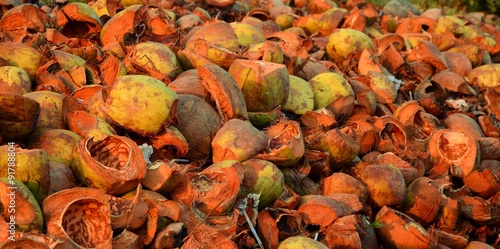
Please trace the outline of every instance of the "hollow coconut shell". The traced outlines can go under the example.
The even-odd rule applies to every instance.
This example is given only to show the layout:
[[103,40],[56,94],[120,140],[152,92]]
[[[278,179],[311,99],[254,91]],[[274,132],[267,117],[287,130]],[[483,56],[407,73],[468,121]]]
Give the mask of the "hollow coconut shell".
[[449,170],[452,175],[458,177],[464,177],[477,168],[479,164],[480,156],[480,151],[476,140],[471,136],[464,132],[447,129],[443,129],[435,132],[430,139],[428,148],[434,167],[432,171],[442,174],[444,174]]
[[259,203],[259,209],[261,210],[272,205],[277,198],[282,194],[285,185],[284,182],[284,177],[282,173],[275,164],[269,161],[258,159],[250,159],[242,163],[244,169],[244,177],[241,185],[247,192],[260,194]]
[[327,249],[328,247],[320,242],[314,240],[310,238],[303,236],[293,236],[288,238],[281,242],[277,248],[280,249],[295,249],[299,248],[308,249]]
[[264,133],[253,126],[250,122],[237,119],[232,119],[225,123],[213,138],[212,143],[213,161],[218,162],[224,160],[237,160],[241,162],[251,158],[256,155],[266,147],[268,139]]
[[352,29],[348,29],[342,28],[332,32],[328,38],[328,42],[326,46],[326,50],[329,58],[341,66],[343,61],[349,58],[349,56],[355,53],[360,53],[365,49],[369,48],[374,49],[373,43],[369,37],[362,32]]
[[138,133],[145,136],[158,134],[162,129],[176,118],[177,104],[177,94],[169,87],[162,82],[149,76],[139,75],[127,75],[117,79],[107,92],[107,95],[104,100],[104,110],[108,118],[113,122],[127,129]]
[[112,242],[113,232],[111,228],[110,207],[105,193],[101,190],[93,188],[73,188],[58,192],[50,196],[44,201],[42,206],[47,228],[47,235],[51,237],[62,241],[61,248],[95,248],[112,249]]
[[114,135],[111,135],[99,141],[95,141],[91,138],[81,139],[75,146],[73,152],[73,158],[71,162],[71,166],[75,174],[80,181],[87,186],[104,190],[108,194],[119,194],[127,192],[135,188],[144,177],[146,173],[146,163],[141,150],[134,141],[126,137]]
[[185,138],[189,146],[189,150],[187,156],[190,160],[202,159],[210,155],[212,151],[212,147],[211,143],[218,130],[221,128],[221,118],[213,108],[205,101],[201,98],[193,95],[185,94],[179,94],[178,113],[179,124],[175,125]]
[[62,34],[72,38],[74,37],[81,38],[85,37],[88,35],[97,35],[101,30],[102,25],[98,15],[96,13],[88,4],[84,3],[77,2],[69,3],[59,10],[57,11],[56,18],[55,26],[60,29]]
[[252,60],[244,60],[236,59],[231,65],[227,71],[233,76],[243,93],[248,112],[262,112],[269,111],[286,102],[286,98],[289,96],[290,82],[289,75],[285,65],[262,61]]

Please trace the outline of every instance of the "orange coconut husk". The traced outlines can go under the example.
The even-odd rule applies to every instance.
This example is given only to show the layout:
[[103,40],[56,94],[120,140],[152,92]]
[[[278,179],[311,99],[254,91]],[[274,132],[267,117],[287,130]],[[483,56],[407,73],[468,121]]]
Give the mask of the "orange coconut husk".
[[354,214],[348,216],[342,217],[332,223],[332,225],[326,229],[324,241],[326,245],[330,248],[338,247],[341,248],[355,248],[359,249],[363,248],[360,234],[358,232],[357,226],[359,226],[359,221]]
[[186,71],[185,71],[179,75],[176,79],[172,81],[169,85],[177,94],[189,94],[197,96],[203,99],[212,106],[215,107],[215,104],[211,97],[210,92],[203,85],[202,80],[198,75],[198,69],[191,69]]
[[400,121],[390,116],[382,116],[384,117],[375,118],[375,121],[373,125],[378,135],[375,143],[374,148],[381,152],[389,152],[400,153],[407,149],[408,145],[407,139],[407,135],[403,126]]
[[306,232],[302,224],[302,220],[301,216],[297,210],[285,209],[279,208],[273,209],[275,208],[269,208],[265,210],[268,211],[275,221],[279,229],[279,233],[278,236],[280,241],[281,241],[289,237],[298,235],[303,234]]
[[323,179],[322,186],[322,195],[326,196],[338,193],[351,194],[356,194],[364,204],[368,199],[368,190],[362,182],[351,176],[344,173],[338,173],[334,173],[330,176]]
[[294,165],[305,155],[305,150],[303,138],[299,123],[295,121],[281,120],[275,124],[268,127],[264,134],[269,138],[267,149],[264,153],[256,156],[259,158],[273,162],[279,166],[289,166]]
[[202,159],[208,156],[212,152],[211,142],[217,132],[221,127],[221,122],[220,117],[214,109],[206,102],[202,98],[188,94],[179,94],[178,113],[179,125],[176,125],[177,128],[185,138],[189,146],[189,150],[186,157],[189,159]]
[[474,196],[463,196],[458,198],[459,206],[459,210],[463,216],[469,219],[480,224],[486,224],[495,223],[499,217],[498,206],[480,197]]
[[113,248],[134,249],[139,249],[139,236],[136,234],[126,229],[125,229],[118,235],[113,238],[112,243]]
[[305,150],[304,161],[305,165],[301,168],[309,170],[308,175],[312,177],[326,177],[331,175],[330,160],[330,156],[328,152],[324,152],[315,150]]
[[446,246],[450,248],[464,248],[467,246],[468,242],[468,238],[465,236],[458,234],[456,234],[439,229],[430,227],[428,231],[432,236],[436,238],[437,242],[438,243],[442,245]]
[[289,187],[286,184],[283,189],[282,194],[277,198],[273,204],[272,208],[279,208],[293,210],[299,205],[301,198],[301,196],[299,195]]
[[181,166],[172,160],[170,161],[158,161],[153,163],[149,165],[145,176],[142,182],[144,186],[152,190],[162,194],[166,194],[172,190],[183,178],[186,168],[181,168]]
[[82,139],[74,148],[71,165],[78,179],[86,185],[104,190],[107,194],[121,194],[137,187],[137,186],[144,176],[146,172],[146,163],[141,151],[135,142],[126,137],[111,135],[95,142],[93,138]]
[[404,127],[407,134],[410,138],[410,143],[412,147],[417,149],[421,151],[427,151],[428,141],[433,133],[437,128],[439,121],[436,117],[431,114],[427,113],[421,105],[416,101],[407,101],[398,107],[394,113],[394,117],[399,120]]
[[219,113],[225,122],[234,118],[248,119],[247,110],[243,94],[238,84],[232,76],[225,70],[218,66],[212,65],[207,65],[198,67],[198,74],[202,81],[203,86],[206,88],[216,103]]
[[26,43],[25,39],[34,31],[30,30],[35,30],[38,32],[43,33],[49,20],[49,16],[45,12],[33,5],[20,5],[14,7],[8,11],[4,13],[0,22],[0,31],[3,33],[6,40],[10,40],[16,42],[22,42]]
[[456,131],[447,129],[443,129],[435,132],[429,141],[429,146],[428,150],[430,153],[434,167],[431,171],[431,175],[440,175],[445,174],[449,171],[452,175],[459,177],[464,177],[474,170],[479,165],[479,149],[475,140],[469,135],[461,131]]
[[372,148],[376,140],[377,135],[374,128],[373,123],[373,119],[371,116],[364,114],[358,114],[351,116],[347,121],[345,125],[353,128],[354,131],[357,135],[359,141],[360,147],[359,154],[368,153]]
[[309,148],[326,152],[330,152],[331,166],[335,168],[338,168],[353,161],[356,156],[358,155],[360,146],[359,145],[358,139],[356,134],[351,127],[347,126],[341,129],[333,129],[325,133],[320,133],[315,139],[308,143]]
[[265,248],[277,248],[278,244],[279,236],[279,232],[276,221],[271,216],[268,211],[264,210],[258,214],[257,221],[257,231],[262,242]]
[[297,210],[305,223],[309,225],[319,225],[321,229],[324,229],[330,225],[334,221],[340,217],[345,215],[341,205],[336,201],[321,195],[306,195],[301,197],[301,202],[299,205]]
[[33,133],[36,129],[41,110],[40,105],[37,101],[31,99],[20,95],[13,95],[9,93],[0,93],[0,101],[1,105],[0,110],[0,135],[6,139],[16,139],[26,137]]
[[[46,221],[47,229],[47,235],[53,238],[59,239],[63,241],[63,247],[67,248],[76,247],[85,247],[112,248],[112,233],[110,215],[110,208],[104,191],[98,189],[88,188],[71,188],[73,189],[64,190],[47,197],[43,203],[43,210]],[[69,224],[79,224],[72,226]]]
[[166,127],[164,131],[157,135],[148,138],[152,143],[153,148],[155,149],[153,155],[155,157],[158,159],[165,159],[182,158],[187,154],[189,150],[189,146],[185,138],[175,126],[171,125]]
[[398,168],[403,176],[407,185],[411,183],[420,176],[422,176],[425,170],[419,170],[418,168],[411,165],[410,162],[400,156],[393,154],[395,153],[387,152],[382,154],[378,152],[371,152],[362,157],[362,161],[368,164],[391,164]]
[[166,227],[162,230],[158,232],[152,245],[154,249],[167,248],[173,248],[180,247],[181,243],[181,237],[186,234],[185,233],[186,231],[183,224],[181,223],[171,223]]
[[380,239],[386,244],[395,248],[429,248],[435,246],[435,245],[430,236],[421,225],[416,222],[411,218],[403,213],[385,206],[377,213],[375,220],[379,224],[384,224],[380,226],[377,226],[376,231]]
[[240,189],[240,185],[243,178],[243,166],[238,161],[232,160],[224,160],[214,164],[200,172],[196,174],[187,175],[187,179],[182,181],[180,185],[171,192],[171,197],[185,205],[190,205],[194,204],[199,209],[206,214],[210,212],[214,215],[221,215],[228,214],[231,210],[236,201],[237,195]]
[[437,188],[429,184],[432,180],[426,177],[422,177],[415,180],[408,186],[406,195],[405,200],[400,210],[404,212],[424,226],[431,223],[435,218],[439,210],[441,202],[441,196]]

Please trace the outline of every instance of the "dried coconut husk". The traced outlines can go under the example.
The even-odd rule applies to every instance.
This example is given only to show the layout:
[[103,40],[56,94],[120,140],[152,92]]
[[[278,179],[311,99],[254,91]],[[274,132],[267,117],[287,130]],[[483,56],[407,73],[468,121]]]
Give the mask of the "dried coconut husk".
[[464,178],[464,182],[473,193],[478,196],[482,198],[486,199],[492,196],[500,190],[500,162],[496,160],[483,160],[477,170],[472,172]]
[[285,168],[280,169],[283,174],[285,178],[285,184],[290,187],[293,191],[302,196],[307,195],[319,195],[321,192],[319,185],[312,180],[305,174],[301,172],[296,169]]
[[66,5],[57,11],[55,24],[57,28],[61,28],[63,34],[69,37],[81,37],[92,38],[96,37],[101,30],[101,22],[99,18],[93,9],[89,5],[81,3],[75,2],[77,3],[70,3]]
[[499,216],[499,211],[498,205],[495,205],[488,201],[476,196],[463,196],[458,198],[460,214],[469,219],[480,224],[492,224],[497,223]]
[[356,114],[349,118],[346,123],[345,126],[351,127],[356,134],[357,135],[360,147],[359,154],[368,153],[372,148],[376,140],[376,133],[373,124],[373,118],[366,114]]
[[158,161],[148,166],[145,177],[141,182],[145,187],[161,194],[167,194],[177,186],[183,178],[187,167],[183,168],[173,160],[168,161]]
[[[304,114],[300,116],[301,125],[302,125],[308,128],[302,128],[305,138],[312,133],[319,131],[327,131],[337,126],[337,122],[333,113],[325,108],[321,108],[314,111],[309,111]],[[312,132],[307,132],[308,129]]]
[[426,41],[419,41],[418,44],[407,57],[407,61],[415,61],[415,60],[424,62],[429,63],[439,71],[446,69],[448,65],[445,58],[434,44]]
[[125,229],[118,235],[113,238],[112,242],[112,246],[113,248],[134,249],[139,249],[139,236],[136,234],[126,229]]
[[238,83],[227,71],[216,65],[206,65],[198,67],[198,74],[202,81],[203,86],[206,88],[215,102],[220,115],[224,122],[234,118],[248,119],[247,110],[242,90],[239,87]]
[[59,162],[49,161],[50,178],[49,189],[48,195],[50,195],[65,189],[69,189],[77,186],[78,183],[76,178],[69,165],[64,164]]
[[308,143],[308,148],[322,151],[330,153],[331,166],[335,168],[339,168],[349,163],[351,163],[358,154],[360,148],[358,140],[357,135],[351,127],[346,126],[346,127],[339,129],[333,129],[325,133],[321,133],[317,138],[313,140]]
[[468,245],[468,240],[467,236],[453,233],[432,227],[428,228],[428,233],[432,235],[438,241],[435,241],[443,246],[447,246],[449,248],[464,248]]
[[354,105],[353,114],[363,114],[374,115],[376,108],[376,99],[374,94],[370,87],[358,80],[359,79],[361,80],[362,78],[351,78],[350,82],[349,82],[354,92],[355,96],[355,100]]
[[259,237],[262,241],[264,248],[277,248],[279,243],[279,230],[276,222],[273,218],[268,211],[264,210],[258,214],[257,221],[257,230]]
[[137,186],[144,176],[146,172],[146,163],[141,151],[135,142],[126,137],[113,135],[109,135],[103,139],[96,141],[92,138],[83,139],[74,147],[73,154],[73,158],[71,162],[71,166],[75,174],[80,181],[88,186],[101,189],[110,194],[121,194],[137,187]]
[[136,189],[134,198],[131,200],[110,195],[106,195],[110,208],[111,213],[110,214],[111,222],[111,226],[113,230],[127,228],[133,220],[135,211],[135,208],[139,201],[139,196],[142,190],[142,185],[139,184]]
[[373,125],[378,136],[373,148],[377,149],[380,152],[389,152],[400,153],[406,150],[408,146],[407,135],[403,126],[398,120],[390,116],[384,116],[376,118]]
[[212,99],[209,91],[205,87],[202,82],[202,79],[198,75],[198,69],[191,69],[186,71],[185,71],[175,78],[169,85],[177,94],[189,94],[194,95],[203,99],[212,106],[215,107],[215,104]]
[[463,77],[456,73],[447,69],[439,72],[433,75],[430,79],[439,84],[445,89],[450,92],[454,93],[458,93],[466,95],[476,95],[476,93],[469,85]]
[[[62,241],[52,238],[46,235],[36,231],[26,232],[16,231],[15,235],[13,235],[13,240],[7,239],[7,236],[4,241],[0,240],[0,248],[5,249],[30,248],[37,249],[46,249],[57,248],[63,244]],[[8,229],[9,229],[7,223],[0,218],[0,225],[1,223],[5,224],[5,234],[7,235]]]
[[104,120],[94,115],[88,113],[84,111],[71,111],[66,114],[68,129],[76,133],[85,138],[93,137],[95,141],[103,138],[108,135],[116,135],[116,132],[113,127]]
[[279,232],[278,236],[280,241],[292,236],[300,235],[301,234],[305,234],[306,232],[302,224],[302,220],[301,216],[298,211],[290,209],[274,208],[268,208],[266,209],[276,222]]
[[209,231],[197,229],[189,236],[187,241],[181,246],[181,249],[199,248],[214,249],[224,248],[231,249],[236,249],[238,248],[233,241],[214,230],[207,230]]
[[378,165],[374,164],[367,164],[363,162],[359,162],[352,170],[355,177],[364,183],[369,193],[369,203],[378,207],[389,206],[398,206],[404,202],[406,190],[406,184],[403,176],[397,167],[391,164]]
[[177,248],[181,246],[182,237],[186,235],[186,230],[183,224],[184,223],[171,223],[166,227],[162,230],[158,232],[152,245],[152,248],[156,249],[167,248]]
[[404,127],[405,127],[406,133],[410,139],[410,143],[412,147],[422,151],[426,151],[427,147],[428,141],[433,133],[437,128],[439,120],[431,114],[427,113],[421,105],[416,101],[407,101],[398,107],[394,113],[394,117],[399,120]]
[[340,248],[354,248],[359,249],[363,248],[361,237],[359,233],[357,227],[360,226],[359,221],[354,214],[348,216],[342,217],[333,222],[332,225],[327,228],[325,232],[325,237],[322,242],[326,244],[329,248],[339,247]]
[[485,103],[485,108],[488,114],[493,115],[498,118],[499,116],[500,118],[500,109],[497,104],[494,103],[500,98],[500,92],[493,88],[490,87],[485,89],[482,95],[484,99]]
[[303,168],[308,168],[309,172],[308,175],[314,178],[322,178],[331,175],[330,160],[330,153],[326,152],[314,150],[306,150],[304,157],[304,164]]
[[289,187],[285,184],[282,194],[275,201],[272,206],[272,208],[280,208],[284,209],[293,210],[298,206],[300,202],[301,196],[299,195]]
[[16,42],[22,42],[34,29],[38,32],[43,33],[49,20],[49,16],[45,12],[38,8],[33,5],[20,5],[14,7],[8,11],[3,14],[0,20],[0,30],[4,35],[3,39],[7,39]]
[[467,77],[472,69],[472,65],[469,58],[465,55],[463,53],[446,51],[447,52],[444,52],[445,57],[451,71],[456,73],[463,77]]
[[187,94],[179,94],[178,113],[179,125],[176,125],[177,128],[185,138],[189,146],[189,151],[186,157],[193,160],[196,159],[202,159],[208,156],[212,152],[211,142],[217,132],[221,127],[221,123],[219,115],[217,113],[209,104],[199,97]]
[[485,160],[489,159],[494,160],[499,160],[500,158],[500,141],[498,138],[490,137],[483,137],[477,139],[481,153],[481,160]]
[[268,147],[264,153],[257,155],[257,158],[259,158],[273,162],[279,166],[291,166],[296,164],[305,154],[305,148],[302,134],[299,123],[295,121],[285,120],[280,120],[275,124],[267,128],[265,132],[266,136],[269,138],[267,147]]
[[500,138],[500,125],[495,115],[484,115],[478,117],[478,123],[480,124],[481,128],[485,134],[485,135],[489,137]]
[[88,104],[94,95],[105,88],[101,85],[87,85],[77,89],[71,93],[71,97],[78,101],[81,105],[82,107],[86,109],[88,105]]
[[378,152],[371,152],[362,157],[362,161],[368,164],[391,164],[398,168],[403,176],[407,185],[411,183],[420,176],[422,176],[424,172],[423,170],[419,170],[415,167],[414,167],[407,161],[398,156],[391,152],[388,152],[381,154]]
[[214,215],[224,215],[229,213],[232,209],[237,197],[243,177],[243,166],[238,161],[232,160],[224,160],[210,166],[197,174],[188,174],[186,179],[182,181],[180,185],[171,192],[171,197],[185,205],[194,205],[202,212],[206,214],[210,213]]
[[415,90],[415,98],[426,111],[431,114],[437,117],[441,117],[444,111],[444,100],[446,97],[446,90],[438,84],[428,79],[426,79],[418,84]]
[[474,139],[478,140],[480,138],[484,138],[485,136],[483,132],[477,122],[472,118],[462,113],[456,113],[449,115],[444,121],[445,125],[450,129],[457,131],[461,131],[468,134],[470,136]]
[[368,199],[368,190],[362,182],[355,178],[351,176],[344,173],[334,173],[330,176],[323,179],[321,187],[322,191],[322,195],[327,196],[334,194],[354,194],[358,196],[360,201],[364,204]]
[[110,208],[104,191],[92,188],[71,188],[73,189],[64,190],[47,197],[43,203],[43,210],[46,221],[47,229],[47,235],[53,238],[62,240],[64,248],[82,247],[91,248],[112,248],[112,233],[110,215]]
[[152,143],[154,150],[152,157],[156,159],[165,159],[182,158],[187,154],[189,150],[189,146],[185,138],[175,126],[171,125],[166,127],[164,131],[157,135],[149,137],[149,139]]
[[412,182],[407,188],[407,191],[405,199],[400,210],[404,212],[411,217],[418,221],[421,225],[426,226],[432,222],[435,218],[439,210],[441,202],[441,196],[437,188],[431,185],[430,183],[432,180],[426,177],[420,177]]
[[250,122],[237,119],[231,119],[225,123],[219,131],[215,135],[212,141],[213,161],[218,162],[224,160],[237,160],[241,162],[251,158],[263,150],[266,146],[268,139],[265,133],[252,126]]
[[431,175],[441,175],[445,174],[449,171],[453,176],[460,177],[464,177],[474,170],[478,166],[480,157],[479,154],[480,152],[476,140],[467,134],[461,131],[456,131],[447,129],[443,129],[435,132],[429,141],[429,145],[428,150],[430,153],[434,167],[431,171]]
[[429,248],[435,246],[435,242],[431,238],[422,226],[405,214],[385,206],[377,213],[375,220],[379,224],[385,224],[376,227],[376,231],[379,238],[387,245],[393,248]]

